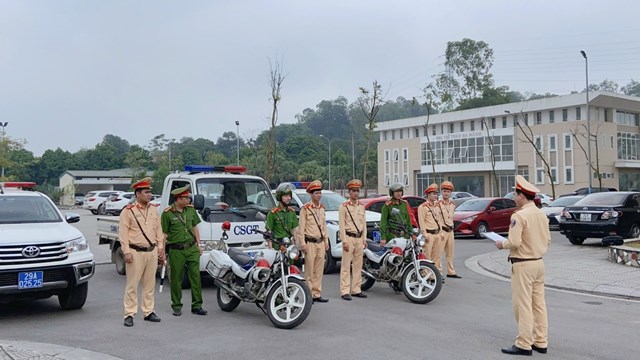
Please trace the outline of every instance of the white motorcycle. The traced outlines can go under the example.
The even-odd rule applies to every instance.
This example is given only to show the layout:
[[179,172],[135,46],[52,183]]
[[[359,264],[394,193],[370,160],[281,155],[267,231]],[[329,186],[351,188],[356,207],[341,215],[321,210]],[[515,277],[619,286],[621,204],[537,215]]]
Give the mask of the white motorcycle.
[[[221,310],[228,312],[232,311],[239,305],[241,301],[254,303],[265,313],[276,327],[284,329],[294,328],[304,322],[310,312],[312,305],[312,298],[311,293],[299,269],[293,265],[289,265],[289,260],[298,258],[299,249],[294,245],[290,245],[290,240],[286,237],[282,242],[282,250],[264,249],[251,253],[247,253],[237,248],[228,248],[224,250],[211,250],[206,268],[207,272],[212,276],[217,287],[217,301]],[[230,226],[227,221],[223,226],[223,240],[229,237],[226,234]],[[267,237],[271,237],[268,232],[257,231]],[[270,240],[278,243],[274,238]]]
[[[368,241],[367,249],[364,250],[363,269],[362,267],[363,281],[361,287],[363,291],[370,289],[376,281],[388,283],[396,292],[402,291],[409,301],[414,303],[423,304],[429,303],[439,295],[442,285],[442,277],[432,261],[428,261],[421,248],[425,245],[425,240],[418,230],[414,228],[413,233],[415,239],[399,237],[392,239],[383,247],[372,241]],[[406,233],[403,225],[392,220],[394,226],[401,229]],[[393,209],[392,214],[398,209]]]

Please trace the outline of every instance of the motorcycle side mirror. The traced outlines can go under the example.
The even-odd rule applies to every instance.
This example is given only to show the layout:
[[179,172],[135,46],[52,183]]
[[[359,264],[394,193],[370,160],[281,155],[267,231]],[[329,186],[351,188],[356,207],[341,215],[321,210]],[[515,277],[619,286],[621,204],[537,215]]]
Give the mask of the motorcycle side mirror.
[[259,211],[260,212],[257,212],[255,216],[257,220],[261,221],[265,221],[266,219],[266,215],[263,213]]
[[414,228],[413,227],[412,234],[417,236],[418,235],[420,234],[420,230],[418,228]]
[[282,240],[282,241],[284,245],[288,245],[292,242],[291,241],[289,237],[284,237]]
[[392,215],[396,216],[400,214],[400,210],[397,208],[393,208],[391,212]]
[[196,210],[203,210],[205,206],[205,200],[204,195],[200,194],[198,194],[194,196],[193,201],[193,205]]

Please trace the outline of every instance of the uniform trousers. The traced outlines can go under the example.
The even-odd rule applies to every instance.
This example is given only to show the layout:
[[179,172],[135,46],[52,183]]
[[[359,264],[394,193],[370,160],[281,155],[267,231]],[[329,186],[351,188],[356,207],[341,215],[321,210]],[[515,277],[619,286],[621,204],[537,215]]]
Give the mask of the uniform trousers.
[[445,241],[443,235],[444,231],[440,231],[437,235],[434,235],[435,239],[434,243],[432,246],[431,256],[431,260],[435,263],[436,268],[442,273],[443,269],[442,268],[442,263],[441,254],[444,249]]
[[514,344],[519,348],[529,350],[533,344],[541,348],[546,348],[548,344],[548,322],[546,305],[545,300],[544,277],[545,272],[543,260],[515,262],[512,266],[512,298],[514,315],[517,322],[519,331]]
[[141,286],[141,309],[145,317],[154,311],[154,294],[158,261],[158,251],[155,247],[152,251],[144,252],[131,249],[131,254],[133,258],[133,262],[129,263],[125,263],[126,269],[126,284],[124,296],[124,317],[133,316],[137,313],[138,307],[138,287]]
[[442,231],[441,234],[444,240],[443,246],[446,257],[447,275],[453,275],[457,273],[453,265],[454,253],[454,244],[455,240],[453,231],[450,232]]
[[340,281],[340,291],[341,295],[353,294],[357,294],[361,292],[362,276],[361,271],[363,263],[363,256],[364,252],[362,239],[353,237],[347,235],[343,241],[344,243],[348,245],[348,252],[343,249],[341,262]]
[[305,267],[305,275],[308,287],[310,288],[313,298],[321,297],[323,271],[324,271],[325,247],[324,242],[316,243],[306,242]]
[[168,252],[168,258],[171,270],[170,275],[171,297],[171,307],[175,310],[181,309],[183,305],[181,301],[182,297],[182,283],[185,270],[186,269],[191,289],[191,309],[196,310],[201,308],[203,302],[202,298],[200,268],[200,253],[197,245],[193,245],[186,249],[170,249]]

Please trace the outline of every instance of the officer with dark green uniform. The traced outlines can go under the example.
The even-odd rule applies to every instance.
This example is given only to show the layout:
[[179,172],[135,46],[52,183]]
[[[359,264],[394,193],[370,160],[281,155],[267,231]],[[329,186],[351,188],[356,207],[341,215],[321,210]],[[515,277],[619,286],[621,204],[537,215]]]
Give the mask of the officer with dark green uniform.
[[[272,233],[273,237],[277,240],[281,240],[285,237],[288,237],[293,244],[299,224],[295,210],[289,206],[292,198],[292,192],[293,186],[287,182],[279,185],[276,191],[276,200],[278,201],[278,205],[271,210],[267,215],[265,228]],[[269,242],[271,247],[277,250],[280,248],[280,244],[273,243]]]
[[200,235],[196,226],[200,221],[198,215],[190,202],[190,185],[172,190],[171,194],[175,199],[173,205],[165,209],[161,217],[162,230],[167,236],[166,246],[170,268],[171,305],[175,316],[181,316],[182,301],[182,281],[185,269],[191,286],[191,295],[192,299],[191,312],[198,315],[206,315],[207,311],[202,308],[202,302],[201,280],[199,267],[202,251],[199,245]]
[[[383,206],[381,210],[381,220],[380,224],[381,236],[381,240],[380,245],[385,246],[387,241],[397,237],[404,237],[408,238],[411,234],[412,226],[409,211],[409,206],[408,202],[402,199],[404,186],[402,184],[396,183],[389,187],[389,195],[392,197]],[[405,232],[389,220],[393,220],[393,222],[403,224],[407,231]],[[397,215],[392,215],[392,209],[396,208],[401,212]]]

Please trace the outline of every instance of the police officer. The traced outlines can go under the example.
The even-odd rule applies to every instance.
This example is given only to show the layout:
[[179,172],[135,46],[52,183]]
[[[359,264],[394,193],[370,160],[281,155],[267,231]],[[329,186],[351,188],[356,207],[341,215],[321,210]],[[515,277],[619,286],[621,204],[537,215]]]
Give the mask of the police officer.
[[162,231],[167,235],[166,247],[170,269],[171,305],[174,316],[181,316],[182,299],[182,279],[186,268],[191,290],[191,313],[199,315],[206,315],[207,311],[202,308],[202,302],[201,280],[199,267],[202,251],[200,247],[200,236],[197,226],[200,220],[194,208],[190,203],[191,199],[189,190],[191,185],[174,189],[171,193],[174,199],[172,206],[166,208],[161,216]]
[[306,190],[311,196],[311,200],[303,206],[300,212],[300,229],[301,233],[300,240],[302,249],[305,253],[305,274],[308,286],[311,289],[313,301],[322,303],[330,301],[321,295],[325,255],[329,248],[328,232],[327,232],[325,211],[324,206],[320,203],[322,186],[321,181],[315,180],[308,185]]
[[[390,200],[386,201],[381,210],[381,215],[380,228],[382,238],[380,242],[380,246],[385,246],[387,241],[397,237],[408,237],[412,228],[409,212],[409,207],[408,202],[402,199],[404,186],[398,182],[390,186],[389,189]],[[395,225],[393,222],[403,224],[407,232]],[[392,215],[392,209],[396,208],[400,211],[399,215]]]
[[124,296],[124,325],[130,327],[134,325],[133,319],[138,309],[138,285],[142,286],[142,301],[141,308],[143,312],[145,321],[158,322],[162,320],[154,313],[154,295],[156,275],[158,263],[163,264],[165,260],[164,245],[164,236],[162,232],[159,215],[156,207],[150,204],[152,196],[151,187],[151,178],[146,177],[132,185],[136,200],[134,204],[126,206],[120,214],[119,223],[119,241],[125,258],[126,274],[126,284]]
[[[453,217],[456,205],[450,199],[454,186],[450,181],[444,181],[441,185],[442,200],[439,201],[438,209],[442,215],[442,226],[441,237],[443,241],[442,246],[446,255],[447,277],[452,278],[462,278],[457,273],[453,265],[454,251],[454,234]],[[441,252],[439,252],[437,258],[433,260],[436,261],[439,266],[441,266]]]
[[[280,241],[287,236],[293,243],[297,234],[299,223],[294,209],[289,206],[292,198],[292,192],[293,186],[287,182],[279,185],[276,191],[276,199],[278,203],[267,215],[265,227],[269,231],[276,240]],[[269,246],[276,250],[280,249],[281,244],[270,241],[268,241]]]
[[532,349],[540,353],[547,353],[548,339],[548,322],[544,291],[544,277],[545,271],[542,257],[546,254],[550,241],[550,235],[547,218],[541,210],[537,208],[533,200],[540,190],[519,175],[516,178],[516,186],[514,200],[519,209],[512,214],[508,237],[508,241],[496,242],[497,249],[510,249],[509,260],[512,264],[512,296],[513,308],[519,331],[513,346],[501,349],[503,353],[514,355],[532,355]]
[[340,279],[340,290],[342,299],[349,301],[354,297],[365,298],[368,296],[361,291],[361,272],[364,252],[363,251],[366,246],[366,236],[367,232],[366,225],[365,209],[358,199],[360,193],[361,181],[357,179],[353,179],[346,184],[349,194],[349,200],[339,206],[339,219],[340,239],[342,239],[342,253]]
[[432,255],[434,244],[439,243],[441,240],[440,232],[441,228],[441,221],[439,218],[440,213],[437,208],[438,192],[438,185],[434,183],[425,189],[424,193],[427,197],[427,201],[421,204],[418,209],[418,219],[420,228],[425,240],[424,253],[429,260],[432,260]]

